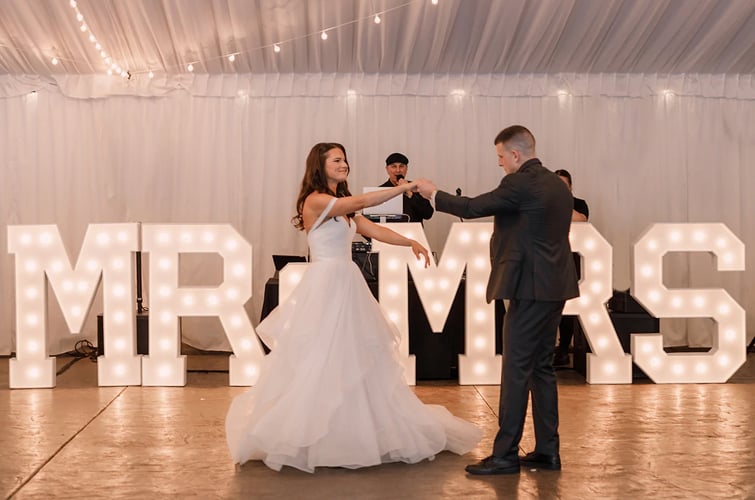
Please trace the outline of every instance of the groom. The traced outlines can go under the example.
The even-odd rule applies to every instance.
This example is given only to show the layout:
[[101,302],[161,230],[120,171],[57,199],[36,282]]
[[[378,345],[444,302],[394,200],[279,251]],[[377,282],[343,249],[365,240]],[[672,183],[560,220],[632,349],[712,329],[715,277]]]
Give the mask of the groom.
[[[492,266],[486,296],[488,302],[495,299],[509,299],[510,303],[504,318],[503,343],[503,360],[499,415],[499,430],[495,438],[492,455],[465,468],[471,474],[511,474],[520,472],[520,463],[530,467],[557,470],[561,468],[559,451],[557,383],[552,363],[557,331],[565,301],[579,295],[576,275],[569,243],[569,233],[573,203],[572,195],[557,175],[543,166],[535,154],[535,138],[527,128],[516,124],[501,131],[494,141],[499,163],[506,174],[499,186],[492,191],[473,198],[456,196],[438,190],[431,181],[421,179],[418,183],[418,192],[433,203],[436,210],[464,218],[494,216],[494,229],[490,244]],[[536,450],[520,458],[518,454],[518,446],[522,435],[530,390],[532,394]]]

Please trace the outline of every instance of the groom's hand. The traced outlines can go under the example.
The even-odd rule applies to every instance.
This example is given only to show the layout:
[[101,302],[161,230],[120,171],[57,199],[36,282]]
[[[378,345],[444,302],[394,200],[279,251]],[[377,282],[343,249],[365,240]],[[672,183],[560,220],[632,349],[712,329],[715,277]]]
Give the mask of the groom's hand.
[[433,182],[427,179],[422,178],[417,181],[417,191],[420,195],[429,200],[434,192],[437,191],[437,188]]

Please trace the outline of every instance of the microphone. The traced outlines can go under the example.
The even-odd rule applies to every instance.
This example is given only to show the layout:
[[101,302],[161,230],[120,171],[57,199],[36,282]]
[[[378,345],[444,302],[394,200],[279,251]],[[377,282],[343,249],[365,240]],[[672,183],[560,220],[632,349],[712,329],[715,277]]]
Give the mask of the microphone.
[[398,182],[400,180],[404,179],[404,176],[400,174],[397,174],[396,177],[396,181]]

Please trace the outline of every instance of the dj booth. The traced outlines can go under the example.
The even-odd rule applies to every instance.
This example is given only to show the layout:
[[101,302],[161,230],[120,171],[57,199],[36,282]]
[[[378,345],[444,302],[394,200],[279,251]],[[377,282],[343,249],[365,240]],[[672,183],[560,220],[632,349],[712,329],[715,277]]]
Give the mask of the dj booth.
[[[441,333],[433,333],[417,293],[411,274],[407,269],[408,295],[409,350],[415,356],[417,380],[440,379],[458,379],[458,355],[464,353],[464,341],[465,323],[464,318],[465,280],[462,279],[452,304],[447,320]],[[360,269],[373,295],[378,299],[378,254],[364,251],[368,246],[355,244],[352,259]],[[263,320],[278,304],[279,285],[277,275],[268,280],[265,287],[261,316]],[[503,302],[497,301],[496,306],[496,353],[501,354],[501,340],[503,309]]]

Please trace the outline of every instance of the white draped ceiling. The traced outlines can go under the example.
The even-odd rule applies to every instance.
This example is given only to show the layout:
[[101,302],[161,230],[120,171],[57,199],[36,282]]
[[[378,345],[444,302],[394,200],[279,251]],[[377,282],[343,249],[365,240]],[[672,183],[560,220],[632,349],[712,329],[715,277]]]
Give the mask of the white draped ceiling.
[[[88,223],[124,221],[230,223],[254,246],[254,296],[247,308],[254,324],[259,320],[264,283],[272,273],[272,253],[306,253],[305,240],[289,223],[306,153],[315,141],[344,142],[352,165],[352,191],[384,181],[384,156],[397,149],[410,157],[410,176],[427,176],[449,191],[461,186],[465,194],[485,192],[501,180],[491,139],[506,125],[522,122],[537,135],[539,155],[549,167],[571,170],[576,194],[590,203],[591,221],[614,247],[615,288],[630,287],[630,246],[652,222],[724,222],[747,244],[747,262],[755,262],[754,192],[755,180],[755,0],[585,0],[563,1],[489,0],[371,0],[128,0],[78,0],[76,6],[88,28],[82,33],[69,0],[0,0],[0,215],[5,224],[58,224],[70,255],[76,257]],[[747,310],[748,324],[755,324],[755,267],[741,273],[719,273],[709,256],[667,256],[666,284],[673,287],[725,287]],[[13,257],[2,251],[0,261],[0,355],[13,351],[15,326]],[[50,311],[51,354],[69,350],[76,340],[95,337],[95,313],[101,312],[100,296],[81,335],[70,335],[53,298]],[[713,327],[707,319],[664,324],[667,345],[712,345]],[[228,349],[218,321],[187,319],[183,323],[184,340],[203,349]],[[182,284],[217,284],[221,263],[189,257],[182,262]],[[439,213],[425,225],[433,250],[441,253],[452,218]],[[130,77],[108,76],[105,62],[88,39],[89,32]],[[0,232],[0,248],[7,248],[5,225]],[[321,30],[330,28],[328,40],[320,39]]]

